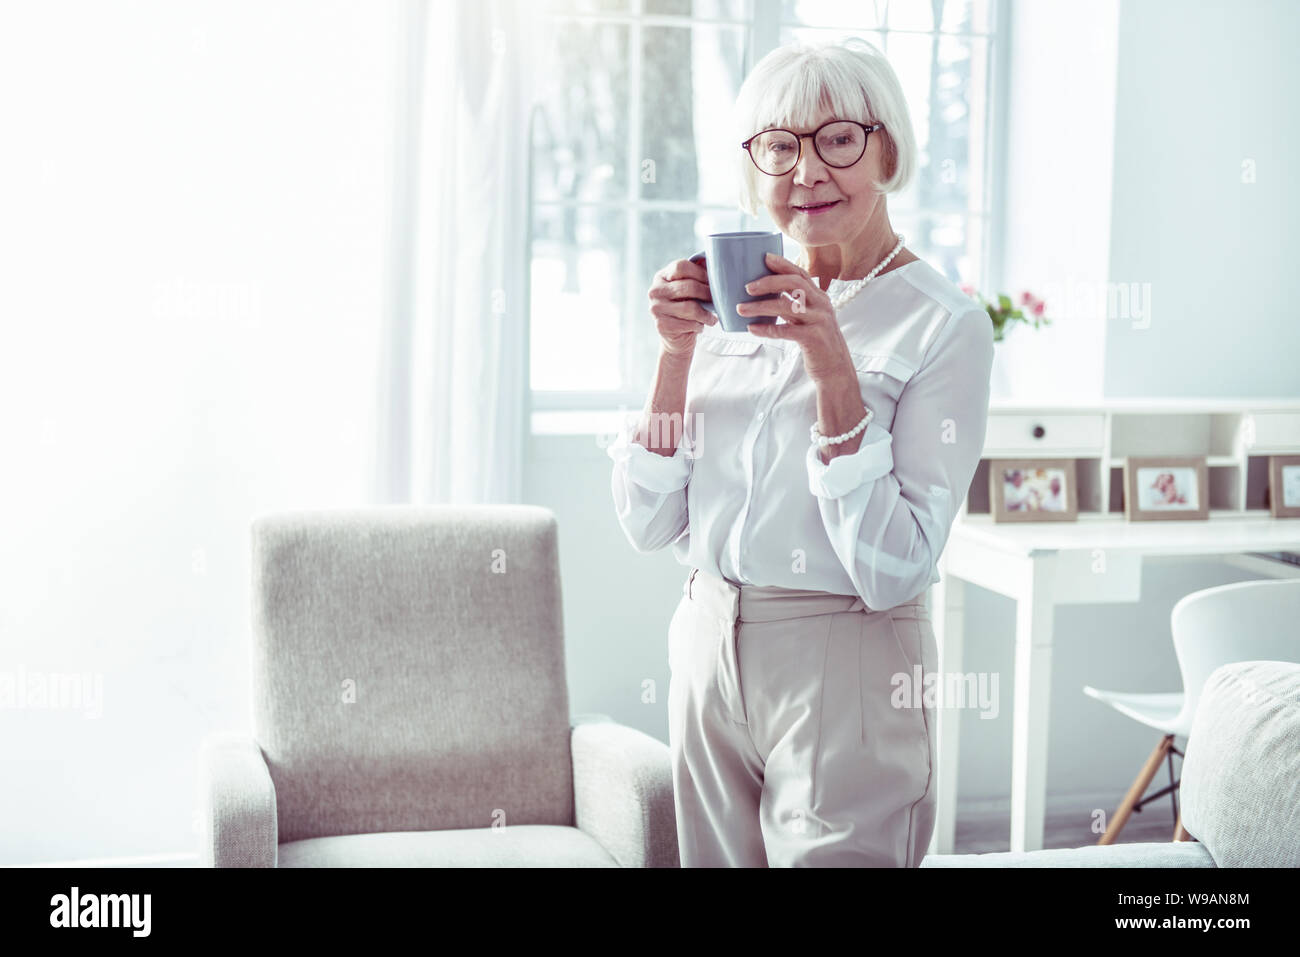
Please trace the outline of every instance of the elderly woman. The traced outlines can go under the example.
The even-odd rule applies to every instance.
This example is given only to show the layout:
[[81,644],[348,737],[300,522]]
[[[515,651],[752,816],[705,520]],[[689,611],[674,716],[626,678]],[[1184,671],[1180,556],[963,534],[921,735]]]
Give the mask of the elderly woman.
[[[924,598],[983,449],[994,336],[987,314],[940,273],[908,250],[890,225],[885,195],[906,187],[918,162],[908,111],[894,70],[873,46],[852,39],[842,46],[782,47],[764,58],[745,81],[738,99],[742,209],[756,216],[760,203],[783,234],[803,247],[799,263],[769,254],[769,274],[747,287],[765,299],[737,307],[749,331],[724,333],[699,300],[710,301],[706,263],[678,260],[658,272],[648,293],[663,348],[646,410],[609,448],[618,521],[637,552],[673,545],[677,559],[691,569],[669,628],[669,724],[680,854],[684,866],[916,866],[923,856],[934,827],[935,640]],[[655,428],[662,421],[682,423],[678,430]]]

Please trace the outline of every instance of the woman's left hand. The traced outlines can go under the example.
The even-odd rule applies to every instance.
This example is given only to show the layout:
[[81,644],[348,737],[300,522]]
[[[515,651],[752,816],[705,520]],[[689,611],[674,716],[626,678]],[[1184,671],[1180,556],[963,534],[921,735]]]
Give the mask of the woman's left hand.
[[816,383],[853,374],[854,364],[829,297],[807,271],[778,254],[767,253],[766,266],[775,274],[760,278],[746,285],[749,294],[776,296],[773,300],[738,304],[737,311],[742,317],[777,316],[784,318],[786,323],[748,323],[749,332],[761,338],[779,338],[793,340],[802,348],[806,372]]

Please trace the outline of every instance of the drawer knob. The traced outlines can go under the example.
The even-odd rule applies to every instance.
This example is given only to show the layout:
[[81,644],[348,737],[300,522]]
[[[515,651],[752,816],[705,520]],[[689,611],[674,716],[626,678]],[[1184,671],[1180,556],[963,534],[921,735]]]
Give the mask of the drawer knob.
[[1040,440],[1045,434],[1045,428],[1041,425],[1035,425],[1032,431],[1033,437]]

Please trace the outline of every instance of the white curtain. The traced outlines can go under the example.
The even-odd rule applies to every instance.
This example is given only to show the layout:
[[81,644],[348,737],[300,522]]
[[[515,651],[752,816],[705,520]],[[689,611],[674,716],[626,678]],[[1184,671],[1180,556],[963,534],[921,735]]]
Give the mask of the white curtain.
[[381,359],[377,499],[382,502],[441,503],[503,503],[520,501],[528,408],[528,124],[537,4],[510,0],[407,0],[402,4],[398,103],[389,309]]

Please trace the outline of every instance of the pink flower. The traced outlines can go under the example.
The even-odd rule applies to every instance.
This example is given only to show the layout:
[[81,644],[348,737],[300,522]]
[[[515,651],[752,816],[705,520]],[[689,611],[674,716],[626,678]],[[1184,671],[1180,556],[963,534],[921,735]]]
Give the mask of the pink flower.
[[975,291],[973,285],[968,283],[964,283],[960,285],[961,291],[969,296],[973,296]]
[[1028,291],[1023,291],[1021,299],[1021,304],[1026,305],[1034,302],[1034,296]]
[[1035,302],[1032,312],[1037,316],[1041,316],[1044,312],[1045,304],[1042,300]]

